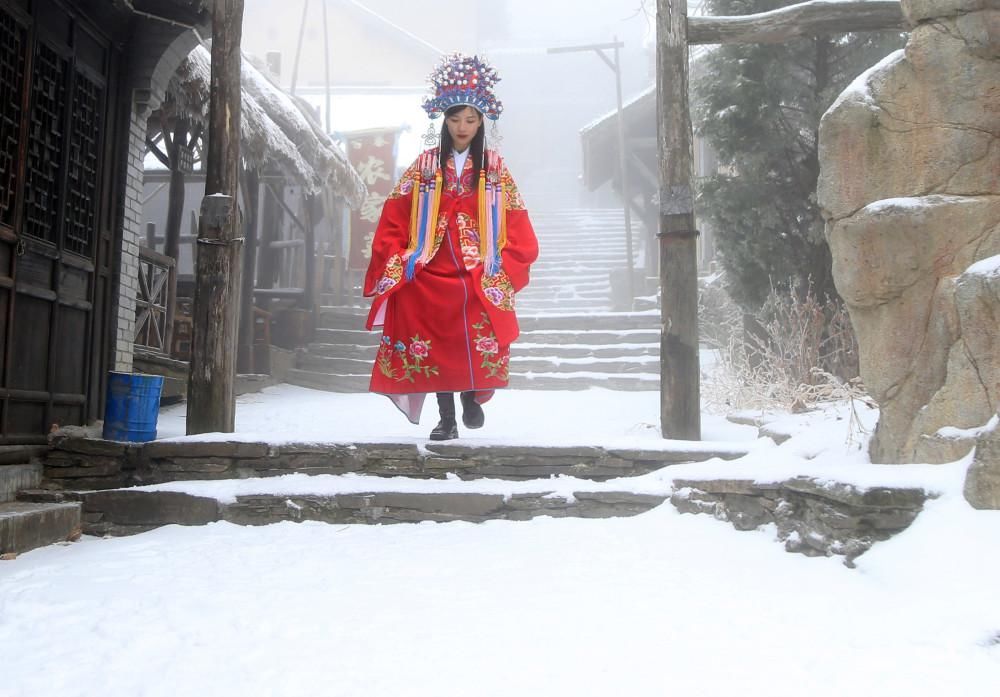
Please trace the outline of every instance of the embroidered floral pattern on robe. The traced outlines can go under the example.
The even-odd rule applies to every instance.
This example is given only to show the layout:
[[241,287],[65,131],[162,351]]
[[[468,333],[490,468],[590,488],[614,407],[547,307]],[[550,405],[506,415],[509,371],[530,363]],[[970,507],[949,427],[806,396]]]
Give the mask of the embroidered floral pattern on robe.
[[508,169],[504,167],[501,177],[501,181],[504,189],[506,207],[508,211],[515,210],[525,210],[526,208],[524,201],[515,182]]
[[[487,314],[483,312],[481,322],[471,325],[476,331],[476,335],[473,340],[473,346],[482,359],[480,367],[485,369],[488,376],[498,378],[505,381],[509,379],[509,349],[501,351],[500,345],[492,329]],[[490,330],[487,335],[486,330]]]
[[410,341],[409,347],[402,341],[394,341],[388,336],[383,336],[376,357],[376,365],[381,374],[392,380],[415,383],[414,375],[427,378],[438,374],[439,370],[436,365],[424,365],[423,361],[429,357],[431,341],[423,339],[417,333]]
[[414,182],[419,179],[419,172],[416,164],[412,164],[402,175],[394,188],[387,197],[387,200],[397,199],[402,197],[409,196],[412,192],[414,186]]
[[473,218],[465,212],[459,212],[456,217],[456,224],[458,229],[460,246],[464,265],[467,270],[471,270],[480,264],[479,239],[479,235]]
[[495,306],[500,310],[511,311],[515,310],[515,295],[513,286],[506,272],[501,269],[498,273],[493,276],[482,275],[481,283],[485,297]]
[[376,289],[377,294],[382,295],[399,283],[403,276],[403,262],[400,254],[393,254],[386,263],[384,274],[377,284]]

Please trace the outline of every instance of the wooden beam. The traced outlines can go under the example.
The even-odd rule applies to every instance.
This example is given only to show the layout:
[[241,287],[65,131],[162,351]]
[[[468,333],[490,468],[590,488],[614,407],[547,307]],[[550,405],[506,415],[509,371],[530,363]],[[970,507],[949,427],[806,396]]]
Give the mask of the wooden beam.
[[688,96],[687,0],[657,0],[657,109],[658,115],[660,212],[658,237],[660,244],[661,326],[660,364],[661,432],[664,438],[699,440],[701,436],[700,421],[700,371],[697,306],[697,263],[693,187],[693,133]]
[[908,30],[899,0],[848,1],[828,0],[813,0],[807,2],[757,14],[744,16],[690,17],[687,21],[687,41],[689,45],[704,44],[754,43],[779,43],[796,37],[853,32]]
[[237,237],[238,217],[237,205],[241,108],[241,44],[243,0],[215,0],[213,8],[209,126],[205,169],[206,187],[200,217],[192,328],[191,357],[187,401],[187,435],[214,432],[232,433],[235,427],[235,372],[241,274],[241,238]]

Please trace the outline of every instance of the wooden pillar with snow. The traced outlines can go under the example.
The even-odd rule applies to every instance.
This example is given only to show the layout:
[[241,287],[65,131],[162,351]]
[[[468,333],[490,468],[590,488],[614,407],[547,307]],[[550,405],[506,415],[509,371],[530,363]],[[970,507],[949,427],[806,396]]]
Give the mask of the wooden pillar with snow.
[[239,182],[241,101],[241,45],[243,0],[214,0],[210,106],[205,168],[206,194],[202,203],[199,227],[190,365],[187,402],[187,434],[235,431],[235,388],[236,346],[239,303],[241,238],[237,236],[238,224],[237,190]]

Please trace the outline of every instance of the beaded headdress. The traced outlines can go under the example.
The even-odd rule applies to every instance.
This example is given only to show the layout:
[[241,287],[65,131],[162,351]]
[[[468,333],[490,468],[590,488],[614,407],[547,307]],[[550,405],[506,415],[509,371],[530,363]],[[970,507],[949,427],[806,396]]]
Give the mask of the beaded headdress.
[[434,93],[423,101],[423,108],[431,119],[436,119],[448,109],[457,105],[471,106],[492,121],[498,119],[503,109],[502,103],[493,95],[493,89],[500,79],[496,71],[486,60],[476,56],[467,56],[457,53],[445,56],[428,78]]

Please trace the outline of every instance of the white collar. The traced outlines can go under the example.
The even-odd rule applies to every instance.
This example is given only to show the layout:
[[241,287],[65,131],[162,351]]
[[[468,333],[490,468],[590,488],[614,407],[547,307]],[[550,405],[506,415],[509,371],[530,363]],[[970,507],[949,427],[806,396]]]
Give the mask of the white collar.
[[465,163],[469,155],[470,149],[468,146],[464,151],[460,152],[453,150],[453,154],[456,172],[460,175],[464,170]]

